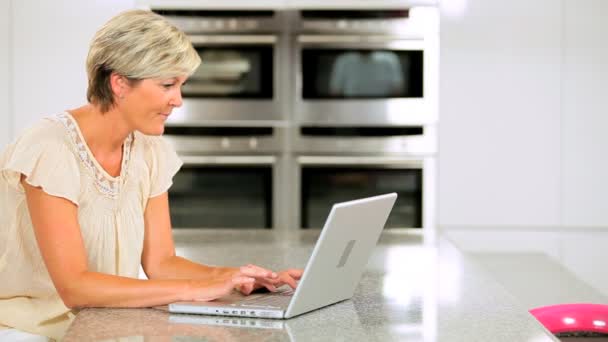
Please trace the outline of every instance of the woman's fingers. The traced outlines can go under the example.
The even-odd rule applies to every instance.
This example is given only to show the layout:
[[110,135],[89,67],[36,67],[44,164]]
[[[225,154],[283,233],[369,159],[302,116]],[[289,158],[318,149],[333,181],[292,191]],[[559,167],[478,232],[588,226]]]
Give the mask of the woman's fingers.
[[265,287],[271,292],[275,292],[277,291],[277,287],[275,285],[271,284],[266,284]]
[[236,275],[229,279],[219,279],[211,281],[204,281],[202,282],[194,281],[194,287],[195,293],[193,293],[193,298],[187,300],[204,301],[209,301],[217,299],[230,294],[234,288],[253,286],[255,282],[255,278],[240,275]]
[[238,286],[237,285],[237,290],[242,293],[242,294],[247,295],[251,294],[256,288],[257,287],[256,285],[252,283],[253,284],[246,284]]
[[295,279],[287,272],[283,272],[280,274],[280,278],[282,282],[288,285],[293,289],[294,289],[297,287],[297,283]]
[[303,274],[303,270],[301,269],[289,269],[284,271],[284,272],[288,273],[291,277],[297,280],[301,279],[301,278]]
[[301,279],[303,272],[301,269],[288,269],[283,271],[278,274],[267,269],[251,264],[239,268],[238,276],[254,279],[254,283],[237,287],[242,294],[248,295],[255,290],[264,287],[270,291],[273,292],[277,291],[277,288],[285,284],[294,289],[297,287],[297,281]]
[[273,292],[277,290],[275,284],[281,281],[279,277],[275,272],[258,266],[251,264],[245,266],[240,267],[238,271],[235,276],[245,277],[249,278],[254,279],[253,283],[240,286],[236,287],[242,294],[247,295],[251,294],[255,290],[264,287]]
[[270,291],[271,292],[276,292],[277,290],[277,284],[280,283],[280,279],[277,278],[277,279],[270,282],[262,280],[258,280],[256,283],[256,285],[260,286],[258,288],[264,287]]
[[240,273],[241,273],[246,276],[257,278],[265,278],[274,279],[279,277],[276,273],[258,266],[250,264],[250,265],[240,267]]
[[279,273],[279,276],[281,283],[289,285],[291,288],[295,289],[297,286],[297,281],[301,279],[303,272],[303,270],[299,269],[289,269],[283,271]]

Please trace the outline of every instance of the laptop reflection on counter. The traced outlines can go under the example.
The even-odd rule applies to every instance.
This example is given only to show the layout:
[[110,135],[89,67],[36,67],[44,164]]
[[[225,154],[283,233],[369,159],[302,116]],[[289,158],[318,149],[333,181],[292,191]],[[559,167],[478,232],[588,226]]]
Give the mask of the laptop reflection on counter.
[[247,296],[237,293],[209,302],[179,302],[170,304],[168,308],[170,313],[176,313],[280,319],[291,318],[351,298],[358,284],[373,249],[376,245],[397,197],[396,193],[382,195],[334,204],[330,212],[296,290],[285,289],[272,293],[255,294]]
[[289,320],[283,320],[259,318],[237,317],[226,317],[190,314],[169,314],[169,324],[174,327],[178,325],[185,329],[198,326],[207,328],[206,334],[226,337],[227,341],[232,337],[237,336],[241,339],[251,340],[296,341],[312,341],[327,340],[337,336],[342,340],[374,340],[372,336],[363,328],[354,305],[352,301],[345,301],[328,309],[325,315],[325,310],[311,320],[307,318],[297,318]]

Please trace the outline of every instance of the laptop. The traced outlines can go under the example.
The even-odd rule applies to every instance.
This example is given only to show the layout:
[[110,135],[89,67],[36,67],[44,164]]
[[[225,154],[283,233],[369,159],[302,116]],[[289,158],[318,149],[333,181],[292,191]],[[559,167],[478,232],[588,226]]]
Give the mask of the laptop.
[[397,197],[396,193],[382,195],[334,204],[331,210],[296,289],[282,287],[278,292],[257,294],[245,296],[237,292],[213,301],[205,302],[177,302],[168,305],[169,312],[178,313],[229,316],[282,319],[290,318],[348,299],[352,297],[374,247],[378,240]]

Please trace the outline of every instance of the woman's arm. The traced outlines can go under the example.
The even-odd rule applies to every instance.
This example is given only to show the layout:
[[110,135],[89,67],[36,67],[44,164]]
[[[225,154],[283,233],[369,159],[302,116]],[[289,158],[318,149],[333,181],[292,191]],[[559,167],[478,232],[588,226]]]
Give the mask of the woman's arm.
[[255,280],[257,284],[264,286],[273,291],[279,279],[278,274],[254,265],[249,265],[241,267],[216,267],[199,264],[176,255],[172,234],[169,210],[168,194],[166,192],[162,194],[149,199],[144,215],[145,223],[144,245],[142,256],[142,265],[147,276],[151,279],[187,279],[210,280],[225,277],[250,271],[263,275]]
[[149,199],[144,214],[145,229],[143,250],[142,257],[142,265],[145,272],[149,279],[190,279],[194,278],[203,279],[209,279],[231,271],[233,269],[212,267],[195,263],[183,258],[176,256],[170,221],[168,198],[167,192]]
[[267,273],[254,269],[247,269],[237,272],[219,274],[215,277],[198,280],[141,280],[88,271],[86,253],[77,218],[77,206],[68,200],[47,194],[41,188],[30,186],[22,175],[21,183],[25,190],[27,202],[38,246],[50,276],[60,296],[67,307],[146,307],[165,304],[177,301],[202,300],[212,300],[230,293],[234,287],[253,283],[257,277],[265,277]]

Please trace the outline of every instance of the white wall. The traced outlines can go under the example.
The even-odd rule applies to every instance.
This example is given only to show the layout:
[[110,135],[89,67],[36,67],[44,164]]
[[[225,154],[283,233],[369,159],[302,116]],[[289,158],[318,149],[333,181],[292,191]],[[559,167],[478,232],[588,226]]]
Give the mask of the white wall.
[[564,0],[565,5],[564,36],[564,64],[562,76],[562,211],[562,221],[564,225],[571,226],[575,225],[608,226],[608,156],[608,81],[608,24],[604,16],[608,11],[608,2],[604,0]]
[[441,94],[440,98],[439,223],[444,227],[455,226],[522,225],[579,227],[584,226],[608,227],[608,160],[605,156],[608,145],[608,95],[608,46],[604,43],[608,34],[608,25],[603,15],[608,9],[608,2],[601,0],[565,0],[557,1],[443,0],[462,5],[453,12],[462,16],[456,17],[445,12],[442,18]]
[[118,12],[134,7],[135,0],[115,0],[95,1],[59,0],[51,1],[29,0],[13,1],[12,15],[13,23],[13,39],[14,47],[12,51],[13,67],[14,125],[15,134],[42,117],[55,114],[63,110],[76,107],[86,102],[86,80],[85,61],[89,43],[94,33],[105,21]]
[[439,224],[443,226],[456,225],[555,225],[560,223],[560,123],[561,9],[555,0],[512,0],[471,0],[459,1],[461,9],[442,14],[441,26],[439,164]]
[[10,142],[11,136],[12,118],[10,106],[9,83],[10,85],[10,63],[9,59],[10,51],[10,30],[9,32],[10,24],[10,12],[11,0],[6,1],[0,1],[0,151]]

